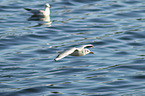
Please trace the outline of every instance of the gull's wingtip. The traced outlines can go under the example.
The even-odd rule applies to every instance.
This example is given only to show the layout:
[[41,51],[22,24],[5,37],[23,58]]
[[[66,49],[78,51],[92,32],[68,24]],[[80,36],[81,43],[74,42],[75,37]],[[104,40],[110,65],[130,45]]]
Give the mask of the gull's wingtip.
[[92,44],[88,44],[90,46],[94,46]]
[[90,44],[91,47],[94,47],[94,45]]
[[83,45],[87,48],[90,48],[95,47],[91,44],[87,44],[89,45]]
[[30,11],[32,9],[26,8],[24,8],[25,10]]
[[61,60],[59,58],[55,58],[57,59],[53,59],[56,61]]

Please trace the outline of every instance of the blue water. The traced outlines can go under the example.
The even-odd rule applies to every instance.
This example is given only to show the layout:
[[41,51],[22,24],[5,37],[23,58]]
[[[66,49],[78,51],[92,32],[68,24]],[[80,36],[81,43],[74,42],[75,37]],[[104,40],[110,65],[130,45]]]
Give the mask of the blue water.
[[[145,96],[145,0],[1,0],[0,7],[0,78],[0,96]],[[80,45],[84,45],[87,44],[94,44],[94,48],[89,49],[96,54],[89,54],[79,57],[68,56],[56,62],[54,59],[58,55],[58,51],[62,51],[65,49]],[[47,22],[39,20],[31,20],[30,18],[32,14],[23,9],[25,7],[30,8],[43,9],[46,3],[51,4],[51,25]]]

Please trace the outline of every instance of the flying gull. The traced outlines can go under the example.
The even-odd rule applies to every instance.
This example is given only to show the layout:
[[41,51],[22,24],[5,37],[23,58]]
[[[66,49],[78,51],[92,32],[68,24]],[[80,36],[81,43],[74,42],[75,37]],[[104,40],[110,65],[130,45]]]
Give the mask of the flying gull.
[[77,48],[74,47],[67,50],[65,50],[59,54],[56,58],[56,59],[53,60],[57,61],[69,55],[74,56],[83,56],[87,54],[91,54],[89,53],[93,54],[93,52],[92,52],[88,49],[86,48],[91,48],[94,46],[91,44],[87,44],[89,45],[82,45],[81,47]]

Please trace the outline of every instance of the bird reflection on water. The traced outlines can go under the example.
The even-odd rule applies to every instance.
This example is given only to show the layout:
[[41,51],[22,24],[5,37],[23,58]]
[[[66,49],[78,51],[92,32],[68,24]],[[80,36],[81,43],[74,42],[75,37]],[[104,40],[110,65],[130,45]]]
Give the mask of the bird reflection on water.
[[39,17],[36,15],[32,15],[31,17],[26,20],[31,21],[45,21],[43,22],[39,22],[36,26],[48,25],[49,28],[51,26],[50,15],[49,17],[43,16],[39,16]]

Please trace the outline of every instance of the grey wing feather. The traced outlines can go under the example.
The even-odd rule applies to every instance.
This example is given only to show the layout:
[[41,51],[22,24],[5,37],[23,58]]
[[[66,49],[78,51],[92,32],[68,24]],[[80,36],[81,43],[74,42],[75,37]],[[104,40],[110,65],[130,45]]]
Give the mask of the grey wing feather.
[[66,50],[62,52],[56,57],[55,61],[59,60],[67,56],[68,55],[72,54],[77,48],[72,48],[68,50]]
[[77,49],[83,50],[81,49],[88,48],[92,48],[94,46],[91,44],[87,44],[89,45],[83,45]]
[[39,15],[43,14],[43,10],[38,10],[34,9],[24,8],[25,10],[29,11],[35,15]]

